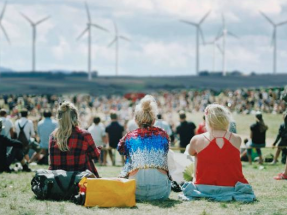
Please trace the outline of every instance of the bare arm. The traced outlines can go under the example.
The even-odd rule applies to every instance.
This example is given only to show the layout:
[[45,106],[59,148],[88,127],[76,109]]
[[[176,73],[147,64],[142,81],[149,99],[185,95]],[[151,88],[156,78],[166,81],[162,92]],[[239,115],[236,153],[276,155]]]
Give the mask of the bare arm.
[[190,155],[195,156],[197,154],[196,149],[196,139],[197,138],[193,137],[190,142],[189,149],[188,151]]

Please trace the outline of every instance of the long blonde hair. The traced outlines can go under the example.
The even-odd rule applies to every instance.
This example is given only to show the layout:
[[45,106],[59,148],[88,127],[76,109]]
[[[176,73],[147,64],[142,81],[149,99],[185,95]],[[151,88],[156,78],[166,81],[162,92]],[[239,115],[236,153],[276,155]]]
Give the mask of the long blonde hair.
[[153,96],[149,95],[146,95],[135,108],[135,120],[137,123],[139,127],[146,127],[151,126],[154,120],[156,119],[158,112],[157,104]]
[[54,134],[56,141],[58,146],[61,151],[68,151],[69,149],[68,144],[68,140],[71,136],[73,127],[75,127],[79,125],[78,116],[78,112],[76,108],[71,102],[65,101],[60,106],[57,112],[57,117],[59,122],[59,126],[56,130]]
[[207,130],[213,129],[216,130],[228,130],[230,123],[231,119],[231,115],[228,109],[221,105],[217,104],[211,104],[206,107],[205,112],[206,124]]

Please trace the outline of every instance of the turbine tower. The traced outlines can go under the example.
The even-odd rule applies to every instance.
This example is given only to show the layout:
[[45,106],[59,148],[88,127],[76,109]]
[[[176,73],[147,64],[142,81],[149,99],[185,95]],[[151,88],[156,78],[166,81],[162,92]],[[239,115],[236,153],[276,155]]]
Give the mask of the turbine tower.
[[77,38],[77,40],[81,39],[84,36],[87,31],[88,33],[88,80],[91,81],[92,79],[91,69],[92,49],[92,36],[91,27],[94,27],[106,32],[110,32],[108,30],[96,24],[92,23],[92,21],[89,8],[87,3],[85,3],[85,6],[87,14],[88,22],[87,21],[87,26],[84,30]]
[[37,31],[37,26],[42,23],[49,19],[51,17],[49,16],[48,16],[36,22],[33,22],[29,17],[22,13],[21,14],[24,18],[25,19],[29,22],[32,28],[32,72],[35,72],[36,70],[36,45],[37,33],[36,29]]
[[114,20],[114,24],[115,32],[114,38],[108,46],[109,47],[111,47],[114,43],[115,45],[115,75],[118,76],[118,72],[119,58],[119,41],[120,39],[130,42],[132,41],[128,38],[119,34],[116,22]]
[[[0,27],[5,37],[9,44],[10,44],[10,40],[8,35],[3,25],[2,26],[2,21],[6,10],[7,2],[8,1],[6,1],[3,8],[1,13],[0,16]],[[1,65],[1,60],[0,62],[0,67]],[[1,53],[0,56],[1,58]],[[1,75],[1,70],[0,73]]]
[[201,20],[197,23],[192,22],[184,20],[180,20],[180,22],[182,22],[186,24],[194,26],[196,29],[196,74],[199,75],[200,63],[200,37],[199,39],[200,35],[204,44],[205,43],[203,33],[201,27],[202,23],[203,23],[210,13],[212,11],[210,11],[206,13]]
[[226,76],[226,39],[227,35],[234,37],[238,39],[239,39],[238,36],[237,36],[228,30],[227,29],[226,27],[224,15],[222,15],[222,17],[223,27],[221,32],[219,32],[219,34],[217,38],[222,37],[222,49],[221,47],[222,55],[222,72],[223,76]]
[[273,74],[276,74],[277,70],[277,27],[287,24],[287,21],[285,21],[275,24],[267,15],[262,12],[260,12],[262,15],[273,27],[272,43],[273,49]]

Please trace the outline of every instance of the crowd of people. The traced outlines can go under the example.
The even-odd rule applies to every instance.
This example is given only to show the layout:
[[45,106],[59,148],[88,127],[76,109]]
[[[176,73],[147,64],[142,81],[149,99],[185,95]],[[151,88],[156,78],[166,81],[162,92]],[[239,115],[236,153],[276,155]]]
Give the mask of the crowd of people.
[[[233,190],[226,190],[235,199],[247,201],[253,201],[256,197],[242,172],[241,159],[242,155],[246,154],[250,164],[252,160],[252,151],[250,147],[240,154],[241,137],[236,134],[236,124],[232,120],[230,112],[234,111],[246,114],[255,113],[256,122],[250,126],[251,136],[246,146],[255,148],[259,159],[259,163],[263,162],[262,154],[260,148],[265,147],[267,126],[263,119],[263,113],[283,113],[286,104],[280,98],[282,92],[270,89],[254,91],[247,90],[225,91],[217,95],[211,91],[193,91],[177,93],[169,93],[163,92],[141,98],[136,94],[132,97],[127,98],[118,96],[108,97],[93,97],[88,95],[70,96],[24,96],[20,97],[4,96],[0,97],[0,132],[0,149],[1,153],[0,172],[11,172],[10,165],[16,161],[21,163],[23,171],[31,171],[28,164],[35,161],[42,161],[49,156],[49,170],[62,169],[68,171],[82,171],[89,170],[99,177],[95,164],[95,160],[100,165],[107,165],[107,155],[111,158],[112,165],[116,164],[115,153],[116,149],[122,157],[123,170],[119,176],[137,180],[136,197],[139,200],[165,199],[169,197],[171,185],[171,177],[168,168],[168,154],[171,143],[177,137],[181,151],[195,157],[195,168],[194,181],[183,186],[183,198],[203,197],[206,193],[200,196],[203,190],[226,192],[221,186],[233,187]],[[280,147],[287,147],[287,115],[285,111],[283,115],[284,122],[280,126],[278,135],[273,145],[279,143]],[[187,121],[186,112],[203,111],[203,122],[197,126],[192,122]],[[285,171],[274,178],[278,180],[287,179],[287,166]],[[273,163],[277,162],[279,154],[282,149],[278,148]],[[179,116],[179,122],[175,122],[172,114],[176,112]],[[237,192],[238,188],[246,191],[243,195]],[[220,198],[228,198],[223,194]],[[55,116],[56,120],[51,117]]]

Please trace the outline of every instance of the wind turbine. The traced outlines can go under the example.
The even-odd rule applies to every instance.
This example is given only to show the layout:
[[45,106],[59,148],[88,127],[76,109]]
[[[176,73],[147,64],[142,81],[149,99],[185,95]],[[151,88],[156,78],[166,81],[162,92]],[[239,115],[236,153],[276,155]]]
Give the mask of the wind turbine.
[[215,37],[212,41],[204,43],[206,44],[204,45],[212,45],[213,47],[213,59],[212,68],[212,72],[215,72],[215,65],[216,53],[216,49],[217,47],[222,55],[222,51],[221,49],[217,43],[218,41],[221,37],[217,37],[219,36]]
[[180,20],[180,22],[182,22],[186,24],[194,26],[196,29],[196,72],[197,76],[199,74],[200,60],[200,40],[199,42],[200,38],[199,39],[200,35],[204,44],[205,43],[203,33],[201,27],[202,23],[203,23],[210,13],[212,11],[210,11],[206,13],[201,20],[197,23],[192,22],[184,20]]
[[84,30],[77,38],[77,40],[81,39],[85,34],[87,31],[88,33],[88,79],[89,81],[92,80],[91,67],[92,49],[92,36],[91,27],[94,27],[106,32],[110,32],[108,30],[96,24],[92,23],[89,7],[88,6],[86,2],[85,5],[85,6],[87,14],[88,22],[87,21],[87,26]]
[[222,70],[223,76],[226,76],[226,36],[228,35],[236,38],[239,39],[238,36],[237,36],[228,30],[227,29],[226,27],[224,15],[222,15],[222,17],[223,27],[221,32],[219,32],[218,36],[219,37],[217,38],[222,37],[222,50],[221,48],[222,54]]
[[277,70],[277,27],[287,24],[287,21],[285,21],[275,24],[267,15],[260,11],[260,12],[262,15],[273,27],[272,43],[273,49],[273,74],[276,74]]
[[21,14],[25,20],[26,19],[29,22],[32,28],[32,72],[35,72],[36,70],[36,44],[37,34],[36,30],[37,26],[50,18],[50,16],[46,16],[45,18],[38,20],[40,21],[34,22],[29,18],[29,17],[22,13]]
[[118,76],[118,72],[119,56],[119,41],[120,39],[130,42],[132,41],[128,38],[119,34],[116,22],[114,20],[114,24],[115,32],[114,38],[108,46],[109,47],[111,47],[114,43],[115,45],[115,72],[116,76]]
[[[7,2],[8,1],[6,1],[3,8],[1,13],[0,16],[0,27],[5,37],[9,44],[10,44],[10,40],[8,35],[3,25],[2,26],[2,21],[6,10]],[[0,72],[1,74],[1,70]]]

